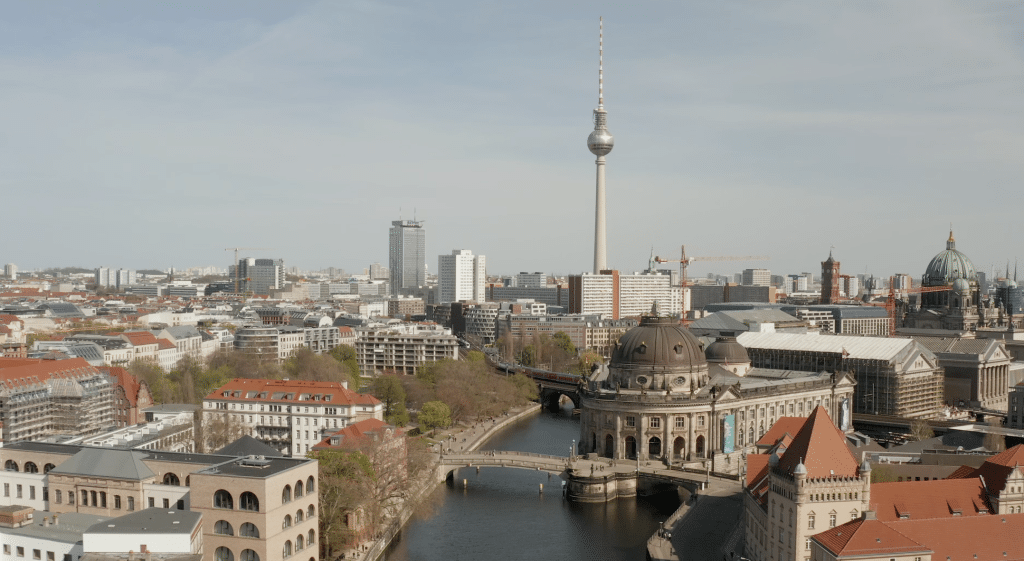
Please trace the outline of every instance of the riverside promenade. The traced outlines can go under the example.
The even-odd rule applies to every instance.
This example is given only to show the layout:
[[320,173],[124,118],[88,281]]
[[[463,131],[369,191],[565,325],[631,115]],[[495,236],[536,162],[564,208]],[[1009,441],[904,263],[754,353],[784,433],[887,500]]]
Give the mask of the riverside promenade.
[[688,497],[676,512],[669,517],[664,524],[664,534],[658,532],[648,540],[648,558],[652,561],[687,561],[691,560],[712,561],[720,560],[733,561],[741,557],[743,545],[743,532],[742,519],[743,511],[742,488],[739,482],[712,476],[704,489]]

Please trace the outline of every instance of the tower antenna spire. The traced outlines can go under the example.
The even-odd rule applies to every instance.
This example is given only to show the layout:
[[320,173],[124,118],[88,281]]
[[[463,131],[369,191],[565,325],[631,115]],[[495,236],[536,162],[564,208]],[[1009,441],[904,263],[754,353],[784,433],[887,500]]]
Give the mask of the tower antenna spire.
[[599,19],[599,100],[598,107],[603,109],[603,15]]

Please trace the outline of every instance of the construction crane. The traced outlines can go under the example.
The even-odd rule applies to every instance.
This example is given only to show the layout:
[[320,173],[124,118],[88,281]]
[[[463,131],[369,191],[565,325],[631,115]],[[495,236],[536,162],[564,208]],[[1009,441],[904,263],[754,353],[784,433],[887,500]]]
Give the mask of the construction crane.
[[240,269],[238,265],[239,261],[238,256],[238,251],[241,250],[261,251],[270,250],[273,248],[238,247],[231,248],[225,248],[224,251],[234,251],[235,280],[234,287],[234,293],[239,294]]
[[687,257],[685,250],[685,245],[681,245],[681,258],[678,260],[670,260],[655,256],[654,261],[658,263],[663,263],[676,262],[680,263],[680,286],[682,290],[681,297],[683,300],[681,319],[682,324],[688,323],[686,317],[688,311],[686,301],[686,289],[690,284],[688,280],[687,270],[690,263],[694,261],[710,262],[721,261],[766,261],[771,258],[767,256],[709,256]]
[[687,257],[685,250],[685,244],[681,248],[681,259],[677,260],[671,260],[662,258],[657,256],[654,258],[655,262],[662,263],[676,262],[680,263],[680,286],[684,288],[689,285],[687,274],[688,265],[692,262],[697,261],[705,262],[728,261],[766,261],[771,259],[767,256],[709,256]]
[[[877,306],[884,305],[890,321],[889,337],[895,336],[896,323],[896,290],[894,286],[895,277],[890,277],[889,282],[889,291],[884,304],[867,304]],[[952,290],[952,286],[940,286],[938,287],[912,287],[898,290],[900,293],[911,294],[917,294],[948,291]]]

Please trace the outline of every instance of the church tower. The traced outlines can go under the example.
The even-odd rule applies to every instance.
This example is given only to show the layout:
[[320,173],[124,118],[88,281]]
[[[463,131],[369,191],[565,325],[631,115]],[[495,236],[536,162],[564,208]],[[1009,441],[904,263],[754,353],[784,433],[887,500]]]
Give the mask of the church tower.
[[822,262],[822,275],[820,304],[837,304],[840,298],[839,284],[840,276],[840,262],[834,260],[831,250],[828,260]]

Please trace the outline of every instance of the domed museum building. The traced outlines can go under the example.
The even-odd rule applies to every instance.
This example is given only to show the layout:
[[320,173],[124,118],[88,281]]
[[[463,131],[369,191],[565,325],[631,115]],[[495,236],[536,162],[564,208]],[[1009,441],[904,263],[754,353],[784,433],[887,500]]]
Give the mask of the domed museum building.
[[804,372],[751,368],[746,349],[731,336],[723,336],[714,341],[700,341],[674,318],[658,317],[655,311],[617,340],[609,364],[595,368],[581,385],[581,422],[580,453],[618,459],[656,460],[674,464],[712,460],[712,470],[736,473],[741,462],[738,454],[752,448],[780,416],[808,416],[816,406],[823,406],[842,431],[852,431],[851,411],[854,381],[846,372]]
[[922,287],[936,289],[922,293],[919,308],[908,313],[904,322],[907,327],[917,329],[933,329],[967,331],[983,327],[992,327],[1001,323],[1001,315],[994,302],[985,300],[979,289],[978,275],[972,262],[966,255],[957,249],[952,231],[950,231],[945,250],[935,255],[928,264],[921,282]]

